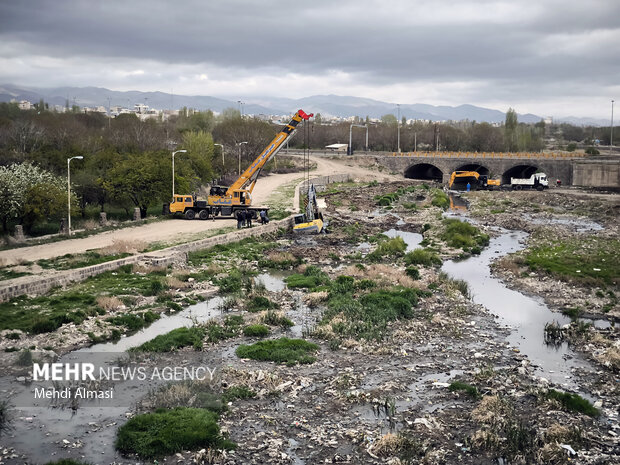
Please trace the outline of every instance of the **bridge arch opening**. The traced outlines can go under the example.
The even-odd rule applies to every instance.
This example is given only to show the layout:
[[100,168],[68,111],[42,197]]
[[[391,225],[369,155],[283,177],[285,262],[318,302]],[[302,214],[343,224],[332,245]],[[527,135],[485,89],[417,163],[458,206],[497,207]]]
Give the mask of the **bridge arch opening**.
[[458,167],[457,167],[455,171],[473,171],[477,172],[482,175],[487,175],[487,177],[490,173],[490,170],[486,167],[482,165],[473,163],[471,164],[465,164]]
[[439,182],[443,182],[443,173],[440,169],[435,166],[431,164],[425,163],[420,163],[411,166],[406,170],[404,174],[405,178],[420,180],[430,180]]
[[539,170],[538,167],[531,165],[517,165],[504,172],[502,176],[502,184],[510,184],[511,178],[528,178]]

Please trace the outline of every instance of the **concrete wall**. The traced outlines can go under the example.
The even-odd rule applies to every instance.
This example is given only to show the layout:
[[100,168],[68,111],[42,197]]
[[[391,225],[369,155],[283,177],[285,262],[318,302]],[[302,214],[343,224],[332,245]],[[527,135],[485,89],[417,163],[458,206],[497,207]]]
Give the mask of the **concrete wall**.
[[612,160],[594,160],[592,161],[585,161],[575,162],[572,167],[573,173],[573,184],[579,186],[616,188],[620,188],[620,161]]

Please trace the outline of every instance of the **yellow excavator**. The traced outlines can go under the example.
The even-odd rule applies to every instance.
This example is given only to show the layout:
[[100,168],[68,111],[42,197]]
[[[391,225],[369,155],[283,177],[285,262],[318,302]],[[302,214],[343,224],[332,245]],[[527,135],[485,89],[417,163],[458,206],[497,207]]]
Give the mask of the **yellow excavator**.
[[455,184],[462,188],[468,183],[470,184],[472,190],[479,189],[490,190],[496,187],[499,188],[501,184],[501,179],[489,179],[487,175],[481,174],[475,171],[454,171],[451,175],[448,187],[451,190]]
[[307,197],[304,199],[306,210],[304,214],[295,215],[294,220],[293,233],[319,233],[324,232],[327,225],[327,223],[323,218],[322,214],[319,210],[314,185],[310,183],[308,190]]
[[299,123],[303,120],[308,120],[314,114],[306,114],[301,108],[295,114],[290,121],[276,136],[230,187],[212,186],[206,200],[200,200],[191,195],[179,195],[175,194],[172,203],[164,205],[164,213],[182,213],[186,219],[193,219],[197,217],[203,220],[217,216],[234,216],[239,209],[250,213],[255,219],[259,210],[269,210],[265,207],[252,207],[252,192],[262,168],[284,146],[286,142],[294,133]]

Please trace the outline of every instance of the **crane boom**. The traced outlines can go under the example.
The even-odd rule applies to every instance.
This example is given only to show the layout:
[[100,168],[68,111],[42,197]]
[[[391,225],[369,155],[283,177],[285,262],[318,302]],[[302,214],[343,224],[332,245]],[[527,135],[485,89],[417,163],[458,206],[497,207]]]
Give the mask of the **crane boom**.
[[296,112],[291,120],[276,136],[259,155],[252,163],[226,191],[226,196],[232,196],[234,191],[243,189],[247,186],[246,190],[251,193],[253,189],[260,172],[266,163],[282,148],[284,144],[294,133],[298,124],[303,120],[308,120],[314,114],[307,114],[301,109]]

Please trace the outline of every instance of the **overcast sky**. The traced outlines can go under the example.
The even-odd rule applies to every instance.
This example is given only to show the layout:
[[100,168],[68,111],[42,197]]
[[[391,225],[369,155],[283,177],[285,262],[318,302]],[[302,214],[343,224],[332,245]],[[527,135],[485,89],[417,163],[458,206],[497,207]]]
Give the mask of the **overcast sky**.
[[106,0],[0,0],[0,83],[42,87],[73,86],[93,86],[119,90],[162,91],[190,95],[206,95],[260,103],[259,96],[296,98],[319,94],[351,95],[398,103],[426,103],[436,105],[475,104],[505,111],[509,107],[541,115],[610,118],[611,100],[620,97],[620,0],[540,0],[532,1],[464,0],[320,0],[287,2],[282,0]]

